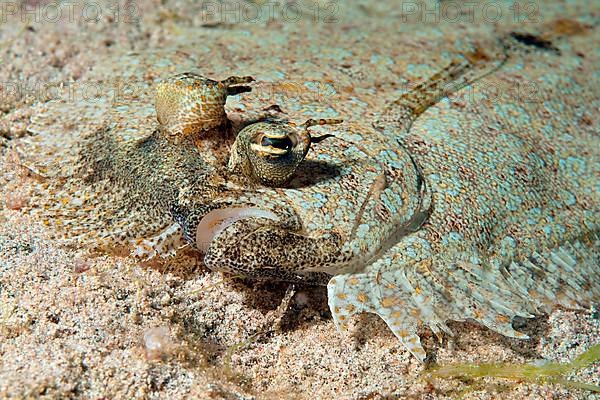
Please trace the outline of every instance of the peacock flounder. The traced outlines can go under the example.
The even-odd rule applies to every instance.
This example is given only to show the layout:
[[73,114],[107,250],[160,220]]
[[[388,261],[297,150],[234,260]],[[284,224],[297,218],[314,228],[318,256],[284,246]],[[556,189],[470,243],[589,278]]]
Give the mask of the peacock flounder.
[[[303,49],[318,69],[306,65],[304,73],[293,68],[291,51],[278,52],[276,39],[265,34],[260,48],[238,46],[235,67],[220,58],[196,60],[190,48],[130,55],[96,70],[100,76],[129,72],[124,80],[137,82],[136,103],[55,104],[39,114],[63,122],[76,113],[80,124],[53,136],[81,134],[69,165],[60,171],[64,178],[46,186],[55,201],[36,212],[73,244],[98,250],[124,247],[141,258],[169,255],[186,246],[199,251],[207,267],[255,278],[326,284],[334,322],[343,329],[353,315],[363,312],[377,313],[417,359],[426,358],[417,331],[422,323],[438,334],[451,333],[446,321],[471,319],[507,336],[525,338],[510,325],[515,316],[529,317],[557,306],[582,307],[600,299],[598,252],[600,167],[598,59],[591,38],[598,39],[598,30],[590,27],[584,35],[555,35],[547,49],[519,34],[501,34],[490,29],[473,40],[452,36],[450,28],[436,44],[418,50],[408,42],[388,49],[393,63],[383,67],[371,54],[368,40],[340,60],[318,49]],[[306,90],[318,80],[325,89],[317,96],[298,96],[264,97],[267,81],[281,89],[293,81]],[[412,86],[400,94],[395,84],[404,70]],[[98,129],[83,122],[99,122],[98,109],[112,110]],[[255,76],[213,80],[205,77],[228,73]],[[325,41],[344,43],[334,32]],[[49,134],[46,128],[39,128],[40,137]],[[151,98],[155,87],[155,113]]]

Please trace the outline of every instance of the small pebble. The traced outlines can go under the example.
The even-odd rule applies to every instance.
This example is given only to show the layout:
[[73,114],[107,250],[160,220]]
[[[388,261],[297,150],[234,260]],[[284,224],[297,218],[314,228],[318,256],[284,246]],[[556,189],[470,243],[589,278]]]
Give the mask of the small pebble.
[[173,347],[173,343],[170,337],[169,327],[165,326],[159,326],[147,330],[144,334],[143,338],[147,360],[157,360],[165,358],[169,354]]
[[89,261],[82,258],[76,258],[73,263],[73,271],[78,274],[82,273],[90,269],[91,268],[91,264]]
[[19,210],[26,206],[28,202],[28,199],[22,191],[18,190],[17,191],[9,192],[5,194],[5,203],[7,208],[11,210]]
[[161,297],[160,302],[162,306],[166,306],[170,304],[171,298],[172,297],[168,294],[170,293],[166,293]]

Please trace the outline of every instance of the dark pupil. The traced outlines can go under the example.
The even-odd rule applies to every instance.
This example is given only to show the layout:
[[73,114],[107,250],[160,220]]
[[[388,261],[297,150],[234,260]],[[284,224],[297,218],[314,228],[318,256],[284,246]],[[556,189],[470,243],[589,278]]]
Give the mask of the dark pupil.
[[262,146],[268,146],[280,149],[287,150],[291,149],[293,146],[293,144],[289,137],[279,138],[270,138],[266,136],[263,136],[261,143]]

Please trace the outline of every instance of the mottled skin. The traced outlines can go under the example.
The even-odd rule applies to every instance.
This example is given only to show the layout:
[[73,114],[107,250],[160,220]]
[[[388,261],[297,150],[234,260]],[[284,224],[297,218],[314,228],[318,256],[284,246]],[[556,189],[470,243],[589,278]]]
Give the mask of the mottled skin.
[[[324,127],[331,136],[309,149],[302,141],[283,140],[306,129],[284,119],[253,121],[238,133],[231,129],[222,108],[211,108],[210,118],[203,118],[205,98],[193,95],[182,101],[181,92],[159,85],[157,129],[135,143],[112,141],[110,126],[88,137],[81,157],[82,173],[63,191],[89,211],[96,207],[98,211],[69,217],[67,236],[89,247],[130,246],[138,256],[151,257],[181,246],[208,247],[203,260],[209,268],[253,277],[328,284],[329,303],[336,323],[342,328],[353,314],[365,311],[380,315],[404,345],[420,360],[426,358],[417,334],[421,322],[437,333],[450,332],[445,321],[473,319],[507,336],[526,337],[511,327],[512,318],[549,310],[554,305],[573,307],[599,301],[600,291],[598,262],[599,146],[597,127],[581,123],[582,116],[564,98],[574,95],[597,108],[599,87],[591,82],[542,82],[535,68],[521,71],[523,62],[560,63],[565,59],[540,49],[518,49],[506,38],[495,48],[460,54],[447,66],[380,112],[371,129],[349,124]],[[245,207],[270,211],[276,218],[249,217],[224,228],[209,244],[196,243],[197,229],[201,219],[213,210]],[[512,72],[542,83],[544,107],[490,98],[489,87],[509,88]],[[194,123],[178,124],[192,114],[201,124],[222,117],[206,131]],[[192,80],[191,92],[215,88],[199,77]],[[258,153],[272,157],[270,168],[263,168]],[[466,84],[475,100],[461,100]],[[215,98],[224,99],[223,87],[218,87]],[[277,140],[262,140],[262,133]],[[52,210],[59,214],[65,203]],[[258,164],[239,161],[254,159]]]
[[[134,255],[147,258],[160,254],[164,256],[185,245],[178,230],[174,228],[175,222],[168,211],[177,205],[178,198],[185,189],[197,199],[213,199],[217,193],[223,193],[226,180],[218,166],[227,162],[229,155],[224,148],[233,143],[234,136],[223,108],[227,95],[249,91],[249,87],[237,85],[250,82],[251,77],[231,77],[219,82],[189,73],[166,79],[156,87],[156,101],[157,119],[162,122],[144,137],[123,143],[117,139],[111,126],[105,126],[84,138],[81,144],[80,158],[75,176],[57,196],[61,201],[51,206],[53,219],[57,217],[83,219],[80,223],[68,223],[64,234],[86,247],[107,250],[134,247]],[[60,219],[46,222],[61,223]],[[182,114],[185,118],[173,118]]]

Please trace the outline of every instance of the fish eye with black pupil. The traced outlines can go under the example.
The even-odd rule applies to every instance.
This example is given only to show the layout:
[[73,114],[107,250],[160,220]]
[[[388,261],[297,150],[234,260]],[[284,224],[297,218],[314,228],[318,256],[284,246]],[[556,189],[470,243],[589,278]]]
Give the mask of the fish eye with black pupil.
[[271,138],[265,135],[261,140],[261,146],[267,147],[271,147],[283,150],[289,152],[293,146],[292,140],[287,136],[280,138]]
[[334,135],[328,133],[320,136],[312,137],[309,131],[310,126],[337,124],[343,122],[338,119],[310,119],[300,126],[292,123],[265,121],[249,125],[240,131],[234,143],[228,165],[229,172],[237,173],[267,186],[274,187],[281,187],[291,180],[296,170],[308,153],[311,143],[317,143]]

